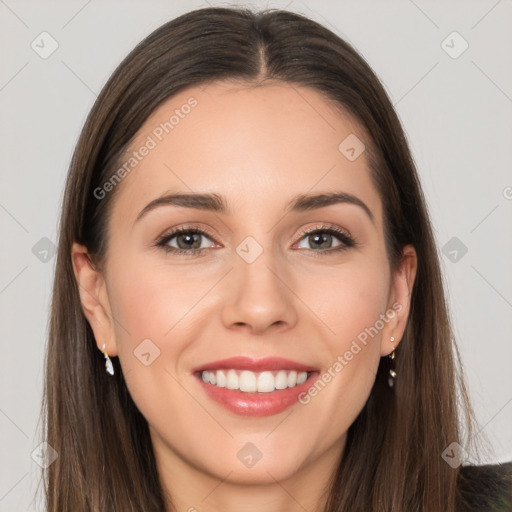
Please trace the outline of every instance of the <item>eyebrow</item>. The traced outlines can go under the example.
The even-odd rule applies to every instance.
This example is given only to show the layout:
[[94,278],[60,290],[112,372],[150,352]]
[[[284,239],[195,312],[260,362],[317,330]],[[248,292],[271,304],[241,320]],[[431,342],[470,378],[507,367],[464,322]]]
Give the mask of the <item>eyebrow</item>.
[[[137,222],[150,211],[163,206],[172,206],[183,207],[226,214],[231,213],[228,203],[223,196],[215,193],[172,193],[161,196],[152,201],[143,208],[136,218],[135,222]],[[360,207],[368,216],[373,223],[375,218],[368,206],[359,198],[351,194],[343,192],[326,192],[317,194],[301,194],[293,198],[286,206],[285,213],[294,212],[300,212],[327,207],[332,205],[341,204],[351,204]]]

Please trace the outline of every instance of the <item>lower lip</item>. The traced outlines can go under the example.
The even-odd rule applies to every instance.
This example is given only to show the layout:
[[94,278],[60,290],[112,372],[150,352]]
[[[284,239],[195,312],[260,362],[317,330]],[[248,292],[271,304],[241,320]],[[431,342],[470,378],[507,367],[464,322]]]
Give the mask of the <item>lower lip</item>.
[[266,393],[250,392],[243,392],[219,387],[211,384],[205,383],[199,375],[195,375],[199,381],[207,395],[215,401],[237,415],[258,417],[275,415],[287,409],[298,402],[298,395],[305,391],[316,381],[319,376],[319,372],[312,372],[311,376],[303,383],[295,387]]

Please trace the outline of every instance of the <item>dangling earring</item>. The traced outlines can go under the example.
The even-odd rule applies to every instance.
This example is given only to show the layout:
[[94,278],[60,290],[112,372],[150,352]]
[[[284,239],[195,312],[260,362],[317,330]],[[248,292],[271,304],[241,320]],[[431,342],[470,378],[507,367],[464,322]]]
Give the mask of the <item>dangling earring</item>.
[[102,351],[104,355],[106,361],[105,362],[105,366],[106,370],[110,375],[114,375],[114,371],[112,362],[108,354],[106,353],[105,348],[105,344],[103,344],[102,349]]
[[[390,367],[389,371],[388,384],[391,389],[394,385],[395,379],[397,375],[393,368],[391,368],[391,361],[390,363]],[[388,356],[390,360],[394,360],[395,356],[395,350],[393,349],[392,353]],[[392,337],[390,337],[390,341],[394,343],[395,339],[392,335]]]

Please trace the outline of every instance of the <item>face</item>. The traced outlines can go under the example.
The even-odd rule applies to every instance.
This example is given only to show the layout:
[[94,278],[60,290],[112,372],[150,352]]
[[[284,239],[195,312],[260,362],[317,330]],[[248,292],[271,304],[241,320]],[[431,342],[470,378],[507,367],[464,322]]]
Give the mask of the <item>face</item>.
[[[83,289],[82,302],[100,349],[104,342],[110,356],[118,356],[132,398],[149,423],[158,463],[169,472],[184,471],[241,483],[285,480],[320,463],[333,467],[341,455],[347,430],[363,407],[372,388],[380,357],[393,351],[404,331],[415,259],[407,258],[399,271],[392,273],[386,253],[381,199],[371,179],[365,150],[358,156],[367,137],[355,120],[334,110],[319,93],[308,88],[279,84],[253,88],[216,82],[205,88],[190,88],[164,102],[143,125],[126,156],[109,223],[109,249],[102,272],[94,272],[83,257],[84,247],[73,246],[74,269]],[[112,193],[108,184],[97,195]]]

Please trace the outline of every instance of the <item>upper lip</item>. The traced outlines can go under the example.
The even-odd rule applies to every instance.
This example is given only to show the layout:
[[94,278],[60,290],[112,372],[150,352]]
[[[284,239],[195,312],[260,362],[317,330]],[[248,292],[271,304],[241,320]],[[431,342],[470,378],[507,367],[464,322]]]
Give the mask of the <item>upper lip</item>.
[[310,366],[288,359],[277,357],[269,357],[256,359],[244,356],[239,356],[215,361],[198,366],[192,370],[193,373],[208,370],[232,369],[249,370],[255,372],[279,370],[291,370],[311,372],[316,371],[317,368]]

